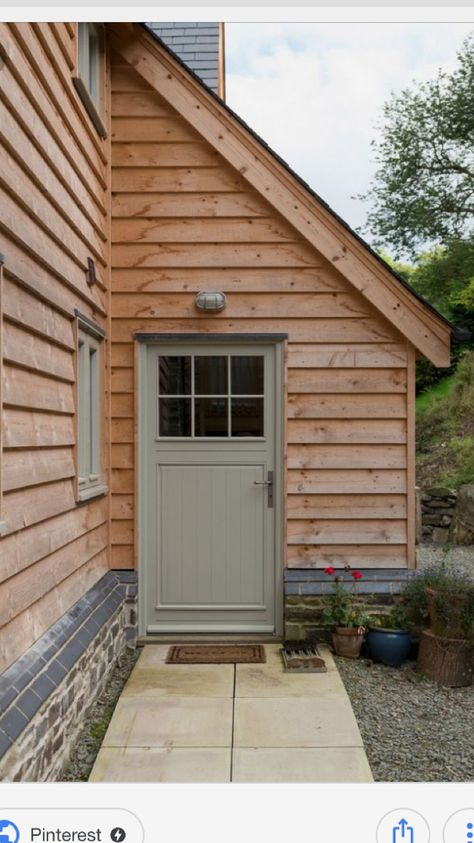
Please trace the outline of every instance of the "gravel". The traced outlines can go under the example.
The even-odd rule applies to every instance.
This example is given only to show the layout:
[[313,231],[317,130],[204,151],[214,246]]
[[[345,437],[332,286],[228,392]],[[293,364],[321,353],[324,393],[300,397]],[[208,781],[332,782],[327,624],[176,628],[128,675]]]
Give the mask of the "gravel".
[[415,672],[415,663],[407,662],[398,670],[363,659],[353,661],[336,656],[337,665],[349,696],[358,722],[375,781],[456,781],[465,782],[474,781],[474,687],[460,688],[442,688]]
[[140,651],[128,649],[120,658],[112,672],[105,689],[85,718],[84,727],[71,753],[68,764],[64,770],[60,780],[72,782],[77,781],[88,781],[92,769],[116,705],[125,684],[139,656]]
[[459,570],[474,578],[474,546],[454,546],[447,549],[440,546],[426,544],[417,546],[417,568],[420,570],[438,563],[443,562],[448,566]]

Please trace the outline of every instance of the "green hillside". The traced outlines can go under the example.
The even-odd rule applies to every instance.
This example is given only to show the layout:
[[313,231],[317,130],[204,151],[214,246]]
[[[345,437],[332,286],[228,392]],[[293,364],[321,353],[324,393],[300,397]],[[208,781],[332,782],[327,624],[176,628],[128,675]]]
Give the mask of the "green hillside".
[[474,482],[474,351],[468,351],[460,360],[454,373],[441,381],[432,389],[419,395],[416,402],[417,428],[417,484],[423,487],[439,485],[457,488],[464,483]]

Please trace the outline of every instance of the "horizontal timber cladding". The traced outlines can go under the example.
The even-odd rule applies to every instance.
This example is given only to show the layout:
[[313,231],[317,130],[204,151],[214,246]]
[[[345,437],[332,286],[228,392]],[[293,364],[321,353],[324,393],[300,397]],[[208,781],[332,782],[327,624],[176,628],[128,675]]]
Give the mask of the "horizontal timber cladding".
[[[109,207],[108,142],[100,139],[72,83],[76,62],[76,26],[59,23],[0,23],[2,58],[0,97],[0,251],[4,256],[3,305],[3,497],[0,515],[6,529],[0,540],[0,672],[23,653],[103,575],[108,566],[108,504],[106,498],[93,500],[78,507],[76,503],[76,406],[75,313],[76,309],[105,328],[107,324],[109,271]],[[87,258],[93,258],[100,283],[89,287],[86,277]]]
[[[406,567],[409,563],[408,545],[407,490],[414,481],[408,457],[410,416],[407,407],[408,372],[414,357],[405,340],[316,250],[247,183],[244,173],[234,171],[194,129],[127,64],[118,57],[112,71],[112,142],[113,149],[112,196],[112,517],[112,564],[127,567],[134,561],[135,409],[134,333],[183,334],[283,333],[288,335],[286,417],[287,564],[291,567],[321,567],[331,561],[369,567]],[[203,288],[224,290],[228,303],[222,314],[200,316],[194,305],[195,294]]]

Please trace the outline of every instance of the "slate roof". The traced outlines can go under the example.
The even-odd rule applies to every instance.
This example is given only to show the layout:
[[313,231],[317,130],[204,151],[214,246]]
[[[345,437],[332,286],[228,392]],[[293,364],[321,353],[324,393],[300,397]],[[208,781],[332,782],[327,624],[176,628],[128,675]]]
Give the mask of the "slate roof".
[[195,22],[172,23],[163,22],[154,22],[146,24],[150,30],[164,42],[214,93],[218,94],[219,23]]

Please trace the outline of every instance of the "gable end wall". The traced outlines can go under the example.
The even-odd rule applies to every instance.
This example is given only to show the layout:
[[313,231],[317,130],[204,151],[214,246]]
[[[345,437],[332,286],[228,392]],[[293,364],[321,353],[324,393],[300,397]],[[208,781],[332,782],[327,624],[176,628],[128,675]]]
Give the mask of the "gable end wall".
[[[188,333],[193,332],[285,332],[289,333],[286,406],[287,564],[291,568],[321,567],[330,562],[377,568],[404,567],[413,562],[413,528],[407,520],[407,504],[413,484],[413,427],[407,389],[413,394],[414,353],[409,346],[351,285],[287,224],[134,70],[117,57],[112,75],[113,198],[112,203],[112,338],[112,453],[113,483],[112,562],[114,567],[134,565],[135,411],[134,332]],[[225,290],[229,302],[224,312],[211,318],[197,314],[193,297],[203,286]]]

